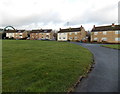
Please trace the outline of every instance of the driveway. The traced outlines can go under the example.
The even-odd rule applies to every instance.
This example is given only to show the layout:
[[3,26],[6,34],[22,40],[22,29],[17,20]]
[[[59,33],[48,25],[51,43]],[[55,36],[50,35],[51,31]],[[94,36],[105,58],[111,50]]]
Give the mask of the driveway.
[[75,92],[118,92],[118,50],[114,49],[107,48],[99,46],[101,45],[99,44],[88,44],[84,43],[70,42],[72,43],[83,46],[84,47],[88,49],[93,53],[95,62],[95,66],[91,73],[88,74],[88,77],[83,79],[75,90]]

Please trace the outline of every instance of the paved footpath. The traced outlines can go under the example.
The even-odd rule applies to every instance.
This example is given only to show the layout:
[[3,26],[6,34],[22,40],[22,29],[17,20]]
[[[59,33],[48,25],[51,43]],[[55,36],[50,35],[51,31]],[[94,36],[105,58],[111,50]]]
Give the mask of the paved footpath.
[[84,47],[88,49],[93,53],[95,61],[95,68],[93,69],[91,73],[89,73],[88,77],[82,80],[81,82],[75,90],[75,92],[118,92],[118,51],[120,51],[120,50],[113,49],[102,47],[98,44],[87,44],[83,43],[71,42],[72,43],[83,46]]

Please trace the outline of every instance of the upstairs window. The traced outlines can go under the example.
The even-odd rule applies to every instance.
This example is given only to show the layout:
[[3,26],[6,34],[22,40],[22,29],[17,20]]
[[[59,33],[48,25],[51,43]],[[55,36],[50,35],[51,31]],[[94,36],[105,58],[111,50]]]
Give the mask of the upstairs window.
[[103,31],[103,33],[105,36],[107,32],[105,31]]
[[60,33],[60,35],[64,35],[66,33]]
[[120,34],[120,31],[115,31],[115,34]]
[[94,35],[97,35],[98,33],[99,32],[94,32]]
[[72,32],[68,33],[71,35],[72,35]]
[[77,32],[75,32],[75,35],[77,35]]

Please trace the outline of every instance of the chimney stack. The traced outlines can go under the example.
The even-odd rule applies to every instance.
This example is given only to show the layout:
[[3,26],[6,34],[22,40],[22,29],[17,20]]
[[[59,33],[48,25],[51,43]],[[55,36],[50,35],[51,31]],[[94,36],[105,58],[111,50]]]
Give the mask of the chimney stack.
[[112,23],[112,27],[115,27],[115,25],[116,24]]
[[61,27],[60,30],[61,32]]
[[93,25],[93,28],[95,28],[95,25]]

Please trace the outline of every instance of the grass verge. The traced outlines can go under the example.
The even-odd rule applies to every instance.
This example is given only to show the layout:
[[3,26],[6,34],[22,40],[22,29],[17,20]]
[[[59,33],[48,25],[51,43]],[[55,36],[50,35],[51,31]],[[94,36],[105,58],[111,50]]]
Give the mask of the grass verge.
[[102,45],[102,47],[104,47],[116,49],[120,49],[120,45],[119,44],[117,45]]
[[3,60],[2,71],[2,75],[3,87],[2,85],[3,92],[67,92],[69,88],[71,88],[78,78],[82,75],[86,75],[86,72],[89,68],[92,63],[92,54],[86,49],[78,45],[72,44],[65,42],[47,41],[27,40],[4,40],[3,43]]

